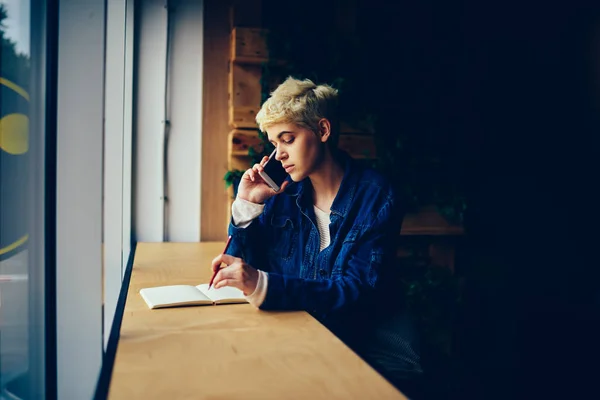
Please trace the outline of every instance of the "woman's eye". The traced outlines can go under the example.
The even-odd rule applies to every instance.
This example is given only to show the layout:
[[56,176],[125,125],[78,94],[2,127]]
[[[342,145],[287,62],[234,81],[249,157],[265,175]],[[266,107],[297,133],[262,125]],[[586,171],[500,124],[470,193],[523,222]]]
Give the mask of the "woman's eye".
[[286,144],[291,144],[294,140],[293,136],[292,138],[286,139],[288,140],[284,140],[282,141]]

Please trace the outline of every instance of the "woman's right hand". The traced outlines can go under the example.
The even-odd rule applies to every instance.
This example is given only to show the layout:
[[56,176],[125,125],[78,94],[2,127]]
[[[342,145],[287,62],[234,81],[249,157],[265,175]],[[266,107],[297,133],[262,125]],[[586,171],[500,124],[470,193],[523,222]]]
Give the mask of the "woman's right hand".
[[254,166],[246,171],[245,172],[242,177],[238,188],[237,197],[258,204],[263,204],[268,199],[279,193],[283,192],[289,183],[287,180],[282,184],[279,191],[275,192],[262,178],[259,174],[259,172],[264,170],[263,167],[268,160],[268,156],[264,156],[260,163],[254,164]]

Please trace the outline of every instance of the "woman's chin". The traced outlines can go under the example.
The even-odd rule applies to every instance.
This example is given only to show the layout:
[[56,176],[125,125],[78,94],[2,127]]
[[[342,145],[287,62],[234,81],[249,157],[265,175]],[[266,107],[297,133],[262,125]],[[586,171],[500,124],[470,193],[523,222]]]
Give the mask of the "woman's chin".
[[298,182],[302,180],[303,178],[303,176],[302,176],[295,171],[293,171],[289,174],[290,179],[294,182]]

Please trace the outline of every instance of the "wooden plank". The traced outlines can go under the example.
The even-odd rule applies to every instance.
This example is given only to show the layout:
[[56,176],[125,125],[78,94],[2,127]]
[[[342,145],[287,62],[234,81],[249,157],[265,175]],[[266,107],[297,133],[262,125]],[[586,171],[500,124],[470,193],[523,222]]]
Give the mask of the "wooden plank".
[[451,224],[436,210],[435,206],[429,206],[427,207],[423,207],[419,212],[415,213],[406,214],[403,221],[401,231],[401,235],[412,235],[435,236],[455,236],[464,234],[464,226]]
[[227,150],[227,135],[230,129],[228,125],[227,72],[227,67],[229,55],[230,33],[228,17],[230,1],[214,0],[205,1],[203,73],[202,150],[201,180],[201,201],[200,226],[200,241],[217,240],[225,240],[227,236],[227,226],[224,222],[227,211],[227,195],[223,182],[223,177],[227,171],[227,161],[225,157]]
[[229,120],[231,127],[236,128],[257,128],[257,124],[255,119],[256,115],[260,108],[259,107],[245,106],[238,107],[229,107]]
[[461,226],[433,225],[425,225],[421,226],[416,223],[409,227],[403,228],[401,231],[401,235],[405,235],[407,236],[411,235],[416,236],[418,235],[423,236],[459,236],[464,235],[464,228]]
[[258,27],[262,25],[262,0],[232,0],[232,4],[230,8],[230,30],[236,27]]
[[232,130],[229,135],[229,147],[231,156],[247,156],[250,148],[253,148],[257,152],[262,152],[263,148],[263,143],[258,134],[258,130]]
[[341,135],[349,134],[370,135],[374,134],[375,130],[371,122],[365,121],[361,122],[352,124],[348,121],[341,120],[340,123],[340,131]]
[[406,399],[403,395],[324,326],[304,311],[272,312],[258,310],[249,304],[185,307],[156,310],[149,310],[138,291],[146,287],[181,284],[194,285],[208,281],[211,275],[210,262],[223,250],[224,241],[205,243],[138,243],[121,328],[109,391],[109,399],[289,399]]
[[[262,96],[262,79],[263,81],[262,67],[258,65],[239,64],[231,63],[229,67],[228,85],[229,97],[229,123],[232,128],[246,128],[257,129],[258,127],[255,118],[260,108]],[[276,67],[272,67],[269,73],[266,91],[271,92],[283,81],[282,71]]]
[[240,155],[236,156],[230,157],[229,162],[230,170],[237,170],[244,171],[249,168],[250,168],[252,162],[250,157],[246,155],[247,156],[243,156]]
[[456,244],[452,242],[451,238],[444,237],[442,238],[446,240],[440,240],[434,241],[429,244],[429,255],[432,265],[440,266],[449,269],[453,273],[455,272]]
[[374,140],[372,136],[362,135],[339,135],[338,146],[341,150],[346,152],[352,157],[356,159],[372,159],[376,158],[376,149]]
[[229,70],[228,82],[229,92],[229,125],[235,128],[257,128],[255,117],[260,108],[261,96],[262,91],[261,82],[261,77],[262,73],[260,65],[243,65],[231,63]]
[[351,125],[344,121],[340,121],[340,132],[343,134],[353,134],[351,133],[357,134],[364,133],[364,131],[358,128]]
[[268,30],[259,28],[239,27],[233,27],[231,34],[231,54],[230,58],[233,63],[259,64],[269,62],[269,53],[267,43]]

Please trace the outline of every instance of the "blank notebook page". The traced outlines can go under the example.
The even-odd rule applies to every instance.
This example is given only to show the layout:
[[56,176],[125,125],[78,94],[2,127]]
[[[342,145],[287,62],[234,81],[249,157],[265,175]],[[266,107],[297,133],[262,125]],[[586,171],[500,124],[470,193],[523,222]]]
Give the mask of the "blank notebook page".
[[140,292],[145,299],[152,305],[165,304],[174,304],[195,301],[203,301],[210,302],[210,300],[201,292],[193,286],[181,285],[173,285],[171,286],[167,286],[142,289]]
[[219,302],[220,300],[235,299],[246,299],[242,291],[236,288],[232,287],[223,287],[215,290],[213,286],[209,291],[208,284],[202,284],[197,286],[200,290],[207,294],[210,298],[216,302]]

